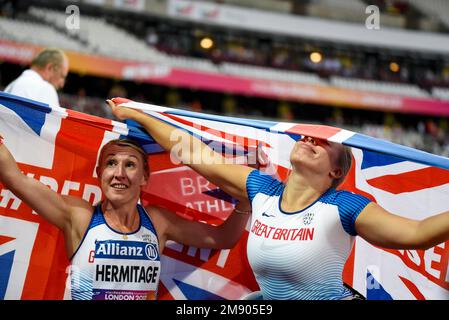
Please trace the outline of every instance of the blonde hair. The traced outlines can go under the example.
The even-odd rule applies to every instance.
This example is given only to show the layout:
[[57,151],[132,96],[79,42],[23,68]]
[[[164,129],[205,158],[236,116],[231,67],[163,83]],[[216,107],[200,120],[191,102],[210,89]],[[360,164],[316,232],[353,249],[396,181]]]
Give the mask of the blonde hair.
[[147,178],[150,174],[150,170],[148,160],[148,156],[147,154],[141,145],[137,142],[133,140],[129,139],[114,139],[105,144],[102,148],[100,152],[99,161],[99,166],[102,162],[102,161],[104,154],[104,150],[106,150],[106,148],[110,146],[115,145],[123,147],[129,147],[137,151],[141,154],[143,161],[144,171]]
[[342,149],[337,160],[337,166],[341,169],[342,173],[342,175],[338,178],[333,180],[331,187],[333,188],[337,188],[345,179],[351,168],[352,164],[352,152],[350,147],[341,144],[342,148]]

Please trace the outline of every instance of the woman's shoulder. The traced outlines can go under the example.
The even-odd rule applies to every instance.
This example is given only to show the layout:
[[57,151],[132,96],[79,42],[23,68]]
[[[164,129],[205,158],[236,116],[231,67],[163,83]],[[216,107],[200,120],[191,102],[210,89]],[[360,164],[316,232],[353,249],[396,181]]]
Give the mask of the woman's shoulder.
[[153,224],[158,227],[160,226],[164,226],[167,224],[171,223],[173,219],[176,214],[175,214],[171,211],[165,208],[155,205],[148,205],[146,206],[142,206],[144,209],[148,217],[152,223]]
[[369,201],[371,200],[364,196],[354,192],[342,189],[339,190],[332,188],[322,195],[322,201],[337,204],[343,204],[347,202],[359,201],[363,200],[364,201],[368,200]]
[[248,177],[247,184],[247,190],[252,199],[257,193],[261,193],[274,196],[275,195],[280,195],[285,185],[283,182],[272,176],[266,173],[262,172],[258,170],[253,170]]
[[72,225],[74,224],[78,225],[79,224],[84,225],[89,222],[95,210],[95,206],[83,199],[78,197],[70,196],[63,196],[65,202],[69,205],[71,213],[71,217]]
[[171,227],[180,219],[177,214],[165,208],[159,206],[153,205],[148,205],[143,207],[144,208],[149,219],[151,223],[154,227],[157,234],[160,242],[164,243],[168,232]]
[[150,205],[142,206],[146,212],[150,217],[155,214],[158,215],[163,214],[166,212],[171,212],[171,211],[165,208],[156,205],[152,205],[152,204]]
[[82,198],[74,196],[67,195],[63,195],[65,196],[62,196],[66,203],[74,210],[88,211],[92,213],[94,212],[95,206],[90,203]]

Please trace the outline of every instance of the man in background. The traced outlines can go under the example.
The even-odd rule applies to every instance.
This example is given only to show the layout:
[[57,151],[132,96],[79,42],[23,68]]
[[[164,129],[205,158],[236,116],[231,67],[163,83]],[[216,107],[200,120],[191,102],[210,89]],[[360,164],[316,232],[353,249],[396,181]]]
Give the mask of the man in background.
[[16,79],[6,87],[5,92],[33,100],[49,104],[51,106],[60,106],[57,90],[63,88],[69,69],[69,62],[67,57],[63,51],[58,49],[48,48],[42,51],[32,60],[30,68],[26,70]]

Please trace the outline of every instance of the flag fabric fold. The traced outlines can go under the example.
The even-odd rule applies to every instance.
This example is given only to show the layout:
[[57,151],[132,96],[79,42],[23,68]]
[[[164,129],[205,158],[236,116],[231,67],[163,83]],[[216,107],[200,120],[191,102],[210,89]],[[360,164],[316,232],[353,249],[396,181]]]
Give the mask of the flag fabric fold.
[[[232,211],[234,200],[186,166],[178,163],[153,140],[138,124],[128,121],[124,123],[101,118],[62,108],[52,108],[47,105],[0,92],[0,132],[22,171],[60,193],[82,197],[94,204],[102,198],[95,171],[99,149],[111,139],[126,137],[138,140],[148,153],[151,172],[150,184],[142,191],[142,203],[163,206],[186,218],[213,224],[220,224]],[[135,102],[116,98],[116,102],[136,108],[199,137],[216,151],[236,162],[244,164],[254,159],[257,148],[262,148],[269,160],[269,165],[262,170],[282,180],[289,176],[289,153],[296,140],[304,134],[351,146],[355,163],[343,187],[369,197],[391,212],[411,218],[419,219],[449,210],[449,159],[335,127],[246,119],[205,114]],[[65,256],[62,233],[39,216],[0,183],[0,299],[63,299],[69,262]],[[345,269],[344,280],[369,299],[449,299],[448,241],[426,251],[388,250],[374,247],[358,237]],[[162,258],[161,286],[158,296],[162,299],[239,299],[259,289],[246,259],[248,228],[235,248],[228,250],[197,249],[172,242],[168,242]]]

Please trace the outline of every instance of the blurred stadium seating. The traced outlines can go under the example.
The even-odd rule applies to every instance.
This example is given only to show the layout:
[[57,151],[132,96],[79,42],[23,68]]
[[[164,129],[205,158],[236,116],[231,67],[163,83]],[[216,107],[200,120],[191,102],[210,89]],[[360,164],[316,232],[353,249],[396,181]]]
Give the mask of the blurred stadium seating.
[[[418,101],[439,101],[442,108],[449,108],[449,2],[442,0],[421,1],[389,0],[366,1],[358,0],[312,0],[306,1],[244,0],[196,1],[209,10],[202,20],[196,16],[184,17],[182,10],[193,10],[188,0],[94,1],[78,1],[81,12],[80,30],[66,27],[67,14],[64,10],[71,1],[0,1],[0,39],[19,44],[56,47],[83,54],[139,63],[150,63],[156,66],[199,72],[204,75],[228,76],[241,79],[259,79],[277,84],[298,85],[325,93],[336,89],[349,95],[350,91],[382,94],[394,101],[397,96]],[[292,122],[313,122],[339,126],[449,157],[448,113],[404,113],[341,103],[327,103],[323,100],[299,99],[280,92],[276,98],[247,95],[225,90],[208,90],[200,87],[171,84],[125,76],[114,77],[91,74],[89,65],[85,65],[82,72],[72,70],[61,98],[62,106],[105,117],[112,117],[103,104],[104,98],[119,94],[136,100],[183,108],[242,116],[274,118]],[[314,38],[286,31],[280,26],[272,25],[273,32],[258,28],[256,24],[245,26],[229,25],[215,17],[219,9],[251,16],[251,14],[292,21],[297,17],[298,23],[311,23],[322,28],[326,27],[330,38]],[[377,5],[381,13],[381,28],[386,36],[396,40],[398,46],[388,47],[377,38],[359,39],[357,43],[344,39],[345,34],[332,35],[348,28],[365,29],[366,9],[369,4]],[[25,63],[0,58],[0,86],[3,87],[23,70]],[[201,47],[200,41],[207,37],[214,42],[210,48]],[[408,39],[430,39],[428,43],[414,43]],[[318,60],[312,62],[311,53],[319,54]]]

